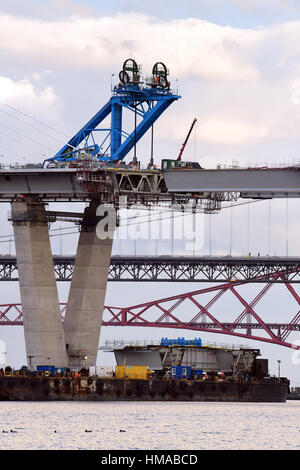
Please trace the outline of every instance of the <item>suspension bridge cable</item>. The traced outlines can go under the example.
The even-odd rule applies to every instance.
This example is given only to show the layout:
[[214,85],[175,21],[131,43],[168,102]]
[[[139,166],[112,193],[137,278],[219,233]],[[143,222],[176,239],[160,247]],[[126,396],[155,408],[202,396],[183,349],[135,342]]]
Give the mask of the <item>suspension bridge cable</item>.
[[247,252],[249,255],[250,251],[250,205],[248,205],[247,210]]
[[211,257],[212,254],[212,218],[210,214],[209,216],[209,251]]
[[[53,234],[49,235],[49,237],[53,237],[69,235],[73,234],[77,234],[80,232],[76,231],[71,231],[73,232],[67,232],[63,233]],[[13,242],[15,240],[13,236],[12,238],[4,240],[0,240],[0,243],[4,243]]]
[[[130,223],[130,225],[133,225],[143,223],[148,223],[149,221],[150,220],[141,220],[141,219],[145,218],[149,219],[149,214],[151,214],[150,210],[147,214],[138,216],[134,216],[126,218],[126,220],[135,220],[135,223]],[[232,208],[232,209],[238,206],[243,205],[250,204],[263,201],[264,200],[254,200],[256,201],[252,201],[235,204],[230,205],[222,207],[222,209],[228,208]],[[191,215],[194,213],[192,212],[181,212],[178,214],[173,216],[176,217]],[[150,222],[154,222],[162,220],[168,220],[173,217],[172,216],[172,214],[170,217],[166,217],[154,219],[153,218]],[[165,212],[169,213],[173,214],[175,212],[170,210],[167,210],[164,212],[160,212],[154,215],[160,215],[165,213]],[[140,210],[144,210],[142,209],[137,209]]]
[[29,118],[43,126],[48,128],[68,138],[70,136],[68,136],[62,132],[48,125],[26,113],[2,101],[0,101],[0,103],[9,108]]
[[197,134],[196,129],[197,131],[197,123],[196,121],[194,128],[194,162],[198,161],[197,160]]
[[0,133],[9,139],[11,139],[15,141],[17,143],[25,147],[28,147],[26,148],[32,151],[37,152],[39,151],[36,149],[35,149],[29,145],[19,141],[19,140],[14,137],[11,136],[7,134],[0,129]]
[[[171,218],[180,217],[187,215],[192,215],[188,213],[181,213],[176,215],[172,214],[172,216],[167,218],[154,219],[154,221],[166,220],[170,220]],[[12,236],[12,234],[8,234],[6,235],[0,235],[0,238],[7,238],[7,240],[2,240],[2,242],[14,241],[14,237],[9,239],[8,238]],[[150,221],[146,220],[144,221],[127,224],[121,224],[118,226],[123,226],[134,225],[142,223],[147,223]],[[61,233],[63,234],[48,235],[51,237],[61,235],[67,235],[73,233],[78,233],[78,229],[77,231],[71,232]],[[68,230],[64,227],[63,226],[62,228],[52,229],[49,230],[49,232],[54,231]],[[70,230],[73,227],[69,227]]]
[[[181,212],[175,215],[173,211],[170,217],[166,217],[154,219],[149,222],[155,221],[154,222],[162,220],[168,220],[179,217],[183,217],[188,215],[192,215],[192,213],[185,212]],[[126,220],[131,219],[135,219],[135,223],[125,224],[121,224],[118,226],[134,225],[142,223],[147,223],[150,221],[148,220],[143,221],[137,220],[136,221],[137,217],[131,217]],[[52,232],[65,230],[72,229],[72,227],[59,227],[61,228],[50,229],[49,232]],[[11,237],[12,234],[9,234],[5,235],[0,235],[0,238],[6,238]],[[67,232],[64,234],[78,233],[78,231],[74,231],[76,232]],[[226,206],[227,207],[231,207],[233,208],[238,205]],[[138,216],[139,218],[146,217],[146,215],[141,215],[143,216]],[[166,212],[161,212],[156,215],[159,215],[163,214]],[[249,204],[252,202],[260,202],[258,201],[250,201]],[[55,235],[49,235],[52,236],[57,236]],[[241,203],[244,204],[248,204],[246,203]],[[9,240],[5,240],[5,241],[9,241]],[[11,242],[13,239],[10,240]]]
[[[61,227],[59,228],[53,229],[49,229],[49,232],[53,232],[57,231],[68,230],[73,229],[73,227]],[[12,234],[9,234],[5,235],[0,235],[0,238],[7,238],[12,236]]]
[[288,199],[286,196],[286,224],[285,228],[286,246],[286,256],[288,256],[288,248],[289,250],[288,243],[288,236],[289,218],[289,208]]
[[135,222],[133,222],[125,224],[121,224],[118,226],[129,226],[146,223],[153,222],[168,220],[178,217],[183,217],[189,215],[190,215],[191,217],[192,213],[186,213],[188,212],[182,213],[180,212],[179,214],[175,215],[174,216],[174,212],[171,212],[172,215],[170,217],[166,217],[158,218],[150,220],[139,220],[138,218],[147,217],[149,218],[149,214],[143,216],[133,217],[130,219],[135,219]]
[[268,253],[270,256],[271,236],[271,204],[269,199],[268,212]]
[[10,153],[13,153],[14,154],[19,158],[26,160],[24,156],[22,156],[14,151],[11,150],[1,144],[0,145],[1,149],[2,148],[6,151]]
[[[234,208],[241,205],[246,205],[259,202],[265,201],[264,199],[260,199],[260,200],[249,201],[235,204],[232,204],[225,206],[222,207],[221,210],[227,208]],[[167,212],[177,212],[173,210],[172,209],[171,205],[168,209],[166,206],[166,210],[162,212],[163,211],[157,213],[160,214]],[[141,207],[137,207],[136,210],[147,210],[149,214],[150,212],[151,214],[151,210]],[[132,219],[136,219],[136,217],[146,217],[146,215],[142,215],[140,216],[136,216],[128,217],[127,220]],[[190,212],[183,211],[179,213],[182,213],[188,215],[192,214],[192,211]],[[121,207],[120,207],[117,209],[126,209]]]
[[43,147],[52,153],[53,153],[53,150],[47,146],[36,140],[28,136],[27,136],[19,131],[16,130],[11,127],[6,125],[1,122],[0,121],[1,126],[2,126],[27,139],[38,145],[42,146]]
[[228,208],[234,208],[242,205],[246,205],[260,202],[263,202],[269,199],[258,199],[260,200],[256,200],[244,202],[230,205],[224,206],[223,206],[221,210]]
[[230,237],[229,244],[230,242],[229,249],[229,253],[231,257],[232,251],[232,245],[233,229],[233,214],[232,205],[231,203],[230,220]]
[[18,121],[43,134],[46,135],[51,138],[63,143],[65,143],[65,142],[58,138],[28,123],[12,115],[1,109],[0,108],[0,112]]

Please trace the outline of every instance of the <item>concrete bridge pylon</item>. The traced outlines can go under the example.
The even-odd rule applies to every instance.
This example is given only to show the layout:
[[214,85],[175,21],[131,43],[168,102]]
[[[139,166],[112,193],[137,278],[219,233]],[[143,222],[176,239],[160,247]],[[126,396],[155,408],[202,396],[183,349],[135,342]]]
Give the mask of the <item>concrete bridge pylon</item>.
[[78,367],[95,365],[98,351],[101,325],[101,320],[104,308],[105,297],[111,256],[112,243],[113,241],[112,236],[102,239],[97,235],[97,226],[99,219],[97,212],[98,202],[93,200],[85,210],[77,250],[65,318],[63,324],[67,350],[71,367]]
[[11,218],[13,225],[17,261],[19,273],[19,285],[24,317],[24,329],[26,352],[28,365],[55,365],[59,367],[64,367],[69,363],[65,345],[65,337],[61,320],[59,302],[55,276],[53,270],[53,260],[49,238],[47,214],[43,203],[33,197],[27,197],[22,200],[11,202]]
[[63,324],[61,316],[48,228],[49,222],[53,220],[53,216],[50,212],[45,210],[45,204],[38,198],[27,196],[11,203],[11,220],[13,224],[23,316],[26,351],[28,364],[34,367],[40,365],[53,365],[57,367],[88,367],[96,364],[101,326],[99,319],[103,314],[108,274],[110,263],[114,228],[110,233],[110,237],[99,238],[97,231],[97,223],[105,217],[97,216],[98,201],[91,201],[89,205],[84,212],[81,227],[65,318]]

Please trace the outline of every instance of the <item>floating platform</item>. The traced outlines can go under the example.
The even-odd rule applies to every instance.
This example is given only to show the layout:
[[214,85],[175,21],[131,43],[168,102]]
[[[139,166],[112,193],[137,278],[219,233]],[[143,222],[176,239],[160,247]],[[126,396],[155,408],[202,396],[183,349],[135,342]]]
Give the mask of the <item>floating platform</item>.
[[287,380],[279,381],[275,378],[264,379],[259,381],[247,381],[235,382],[231,381],[181,380],[167,378],[144,380],[89,377],[40,377],[16,376],[0,376],[0,401],[139,401],[151,401],[210,402],[286,402],[289,391],[289,384]]

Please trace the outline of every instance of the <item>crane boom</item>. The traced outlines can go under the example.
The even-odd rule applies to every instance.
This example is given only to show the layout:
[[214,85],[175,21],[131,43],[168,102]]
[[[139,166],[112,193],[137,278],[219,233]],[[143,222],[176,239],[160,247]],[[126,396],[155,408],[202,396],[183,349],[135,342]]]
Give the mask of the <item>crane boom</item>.
[[184,150],[189,138],[195,124],[197,120],[196,118],[195,118],[192,123],[186,138],[181,148],[179,155],[177,159],[177,161],[180,161],[181,159],[182,154]]

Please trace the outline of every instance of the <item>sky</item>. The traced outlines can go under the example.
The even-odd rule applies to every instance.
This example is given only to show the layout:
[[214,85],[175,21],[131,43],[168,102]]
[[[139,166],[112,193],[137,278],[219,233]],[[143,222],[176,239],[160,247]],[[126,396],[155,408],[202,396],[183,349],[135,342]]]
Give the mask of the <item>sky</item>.
[[[154,152],[157,165],[163,157],[177,157],[191,123],[197,116],[197,124],[184,153],[185,158],[197,161],[206,168],[215,168],[217,164],[230,165],[234,161],[242,165],[280,165],[300,161],[300,7],[299,2],[284,0],[186,0],[181,2],[161,1],[102,1],[42,0],[12,1],[0,0],[0,162],[4,164],[40,162],[57,152],[107,101],[125,59],[132,56],[142,67],[144,77],[149,74],[155,61],[164,61],[170,71],[171,88],[179,90],[181,98],[168,109],[154,128]],[[299,220],[297,216],[298,200],[263,202],[246,207],[225,210],[212,218],[212,249],[214,254],[244,254],[248,252],[265,254],[298,255]],[[107,303],[118,306],[131,304],[199,288],[199,284],[169,285],[153,284],[138,290],[131,284],[124,286],[110,283],[107,293]],[[291,377],[294,384],[300,384],[299,367],[292,362],[290,350],[259,343],[262,354],[269,357],[272,371],[276,374],[278,358],[282,359],[283,374]],[[24,362],[24,342],[21,329],[1,329],[0,340],[6,340],[9,360],[19,366]],[[101,335],[101,340],[127,338],[158,339],[162,336],[177,337],[176,331],[132,331],[128,328],[116,331],[107,328]],[[170,247],[169,243],[132,245],[115,243],[114,253],[152,253],[165,254]],[[261,308],[261,313],[281,319],[290,300],[274,289],[273,301]],[[53,253],[72,254],[76,251],[76,236],[52,238]],[[20,299],[16,283],[1,283],[1,304]],[[139,159],[145,166],[149,159],[149,137],[145,136],[137,146]],[[7,221],[8,204],[1,204],[0,215],[3,233],[12,233],[12,228]],[[232,343],[232,338],[205,335],[206,340]],[[14,253],[13,243],[0,243],[1,253]],[[198,254],[208,254],[210,242],[207,237]],[[58,285],[62,301],[67,298],[67,286]],[[207,236],[208,220],[206,216],[204,229]],[[252,285],[250,295],[258,288]],[[257,342],[249,342],[254,347],[259,347]],[[194,337],[187,330],[185,337]],[[271,229],[271,243],[267,238]]]

